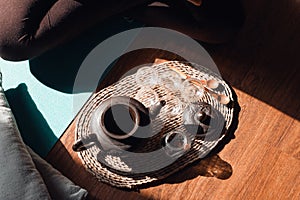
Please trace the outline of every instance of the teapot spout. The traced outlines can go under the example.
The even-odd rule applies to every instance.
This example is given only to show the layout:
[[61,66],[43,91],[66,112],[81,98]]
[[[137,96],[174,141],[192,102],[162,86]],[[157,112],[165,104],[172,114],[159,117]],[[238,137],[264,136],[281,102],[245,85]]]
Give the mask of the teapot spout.
[[162,100],[157,102],[149,108],[149,115],[151,119],[153,119],[159,114],[162,107],[166,105],[166,101],[164,100]]

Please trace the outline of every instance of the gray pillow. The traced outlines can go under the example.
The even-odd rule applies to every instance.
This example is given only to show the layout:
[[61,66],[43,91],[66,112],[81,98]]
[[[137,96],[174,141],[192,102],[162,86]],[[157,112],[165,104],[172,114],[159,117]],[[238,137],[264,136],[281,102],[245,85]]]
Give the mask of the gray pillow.
[[79,200],[86,199],[87,195],[87,191],[76,185],[58,171],[51,166],[51,165],[41,158],[34,152],[28,147],[28,150],[38,171],[39,171],[47,187],[49,193],[52,199],[65,200]]
[[2,82],[1,71],[0,74],[0,199],[11,200],[16,200],[20,199],[25,200],[45,199],[72,200],[78,200],[85,199],[87,195],[87,191],[75,185],[49,164],[41,158],[28,147],[27,148],[22,139],[13,115],[7,101],[1,84]]
[[11,200],[26,199],[30,200],[41,199],[50,199],[50,196],[42,178],[40,174],[36,168],[32,160],[30,155],[27,150],[25,145],[22,140],[9,106],[5,97],[2,86],[0,84],[0,199]]

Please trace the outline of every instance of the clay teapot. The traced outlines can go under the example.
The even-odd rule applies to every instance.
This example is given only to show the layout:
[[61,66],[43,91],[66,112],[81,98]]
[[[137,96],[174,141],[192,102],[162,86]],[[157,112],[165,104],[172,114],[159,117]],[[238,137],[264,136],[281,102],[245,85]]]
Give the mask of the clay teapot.
[[159,113],[161,109],[165,104],[165,101],[159,101],[149,108],[147,108],[139,101],[133,98],[125,96],[114,96],[102,102],[92,115],[90,127],[92,134],[75,142],[73,146],[73,151],[81,151],[86,149],[93,145],[98,144],[100,149],[104,151],[115,150],[120,150],[133,151],[136,147],[141,145],[148,138],[151,131],[151,122]]
[[223,131],[225,123],[225,121],[223,115],[209,104],[204,102],[196,102],[189,104],[185,109],[183,113],[183,123],[187,131],[192,134],[198,136],[214,136],[219,137]]

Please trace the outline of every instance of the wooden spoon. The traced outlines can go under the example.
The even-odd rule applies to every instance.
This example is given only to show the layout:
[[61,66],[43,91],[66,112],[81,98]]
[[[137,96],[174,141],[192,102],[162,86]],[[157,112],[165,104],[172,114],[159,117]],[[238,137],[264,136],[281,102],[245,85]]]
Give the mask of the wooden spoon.
[[194,79],[179,70],[175,67],[171,66],[169,66],[169,68],[178,73],[181,77],[181,78],[186,79],[191,79],[190,82],[199,87],[203,87],[207,93],[208,92],[210,94],[221,103],[225,105],[229,103],[230,102],[230,98],[225,95],[216,93],[217,92],[212,91],[212,89],[214,89],[218,87],[219,86],[219,82],[215,80],[211,79],[206,81],[207,80]]

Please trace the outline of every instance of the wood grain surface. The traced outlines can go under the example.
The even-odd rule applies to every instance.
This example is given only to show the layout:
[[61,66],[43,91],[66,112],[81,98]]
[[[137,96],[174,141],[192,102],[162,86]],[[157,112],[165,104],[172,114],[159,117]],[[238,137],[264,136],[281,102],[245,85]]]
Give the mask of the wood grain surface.
[[[300,61],[299,57],[300,47],[300,1],[296,0],[284,1],[285,0],[274,1],[268,0],[256,1],[244,0],[246,18],[245,25],[233,41],[220,45],[204,45],[216,63],[224,79],[230,83],[236,92],[241,110],[239,114],[239,123],[234,137],[219,151],[173,175],[160,183],[141,190],[137,192],[121,190],[99,182],[84,169],[78,156],[71,149],[74,139],[75,122],[71,123],[68,128],[47,157],[48,161],[65,175],[77,184],[89,190],[89,199],[175,199],[300,199],[300,86]],[[121,57],[111,72],[101,84],[100,88],[107,86],[117,80],[129,69],[144,63],[154,62],[156,58],[171,60],[182,59],[176,55],[159,50],[146,49],[132,52]]]

